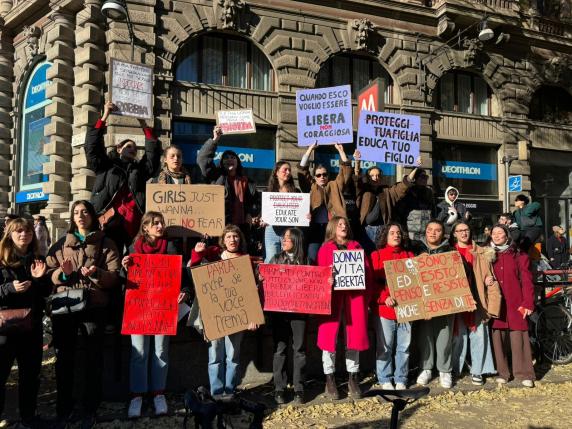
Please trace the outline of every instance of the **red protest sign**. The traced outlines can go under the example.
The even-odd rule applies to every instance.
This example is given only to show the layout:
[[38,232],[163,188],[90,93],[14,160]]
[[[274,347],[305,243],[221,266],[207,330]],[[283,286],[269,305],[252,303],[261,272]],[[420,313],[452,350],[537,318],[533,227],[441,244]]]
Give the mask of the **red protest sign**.
[[388,261],[384,262],[387,283],[391,295],[397,303],[396,314],[399,322],[404,322],[432,318],[445,315],[475,310],[475,304],[465,272],[461,256],[457,251],[437,254],[425,254],[412,258]]
[[262,289],[264,311],[288,312],[310,314],[320,314],[327,315],[331,314],[331,298],[332,288],[327,279],[332,275],[331,267],[325,267],[298,265],[262,264],[258,266],[263,279]]
[[128,270],[125,304],[121,333],[125,335],[176,335],[178,316],[178,306],[177,299],[180,292],[182,271],[182,255],[132,254],[132,264]]

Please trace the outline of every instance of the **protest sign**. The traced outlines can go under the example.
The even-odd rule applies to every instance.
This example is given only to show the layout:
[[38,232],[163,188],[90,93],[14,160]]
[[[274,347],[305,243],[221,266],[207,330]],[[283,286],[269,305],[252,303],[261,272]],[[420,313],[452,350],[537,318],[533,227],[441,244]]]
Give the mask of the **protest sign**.
[[334,290],[362,290],[366,288],[365,279],[364,249],[359,249],[357,250],[334,250],[333,258]]
[[216,124],[221,127],[223,134],[241,134],[256,133],[256,129],[252,109],[246,109],[242,110],[222,110],[216,112]]
[[265,311],[288,312],[310,314],[320,314],[327,315],[331,314],[331,285],[327,282],[332,273],[330,267],[324,267],[299,265],[260,264],[259,271],[263,279],[262,289],[263,293],[263,306]]
[[361,111],[358,126],[357,148],[360,152],[363,160],[406,165],[416,165],[416,161],[419,157],[420,145],[420,117],[411,115],[405,115],[381,112],[375,112]]
[[351,89],[350,85],[341,86],[296,91],[296,101],[298,140],[299,146],[308,146],[315,143],[322,144],[353,143],[353,127]]
[[207,234],[211,236],[220,236],[225,225],[224,187],[220,185],[188,185],[166,184],[146,184],[146,211],[159,211],[165,218],[167,235],[171,237],[200,236]]
[[182,266],[182,255],[144,254],[131,254],[132,263],[128,268],[126,293],[121,334],[126,335],[176,335],[179,307],[177,301],[181,288]]
[[310,193],[266,192],[262,192],[262,212],[261,217],[263,221],[270,225],[277,226],[309,226],[310,221],[307,216],[310,212]]
[[151,119],[153,116],[153,67],[145,65],[122,61],[115,59],[111,59],[111,82],[110,86],[111,100],[115,105],[117,109],[112,113],[118,115],[135,117],[145,119]]
[[204,335],[209,340],[214,340],[238,332],[246,330],[251,322],[258,324],[264,324],[264,318],[253,273],[250,257],[246,255],[196,267],[191,270],[199,305],[201,317],[204,327]]
[[388,261],[384,262],[387,284],[390,290],[390,294],[397,303],[396,312],[398,322],[405,322],[436,317],[451,314],[475,310],[475,304],[465,272],[461,256],[457,251],[437,254],[425,254],[412,258]]

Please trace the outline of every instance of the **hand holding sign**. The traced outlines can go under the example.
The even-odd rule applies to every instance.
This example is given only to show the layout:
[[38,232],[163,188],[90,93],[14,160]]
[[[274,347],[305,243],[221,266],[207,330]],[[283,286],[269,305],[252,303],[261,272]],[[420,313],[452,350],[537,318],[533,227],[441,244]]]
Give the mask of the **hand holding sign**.
[[335,282],[334,290],[361,290],[366,289],[365,276],[365,266],[364,249],[359,249],[357,250],[336,250],[333,254],[333,270]]

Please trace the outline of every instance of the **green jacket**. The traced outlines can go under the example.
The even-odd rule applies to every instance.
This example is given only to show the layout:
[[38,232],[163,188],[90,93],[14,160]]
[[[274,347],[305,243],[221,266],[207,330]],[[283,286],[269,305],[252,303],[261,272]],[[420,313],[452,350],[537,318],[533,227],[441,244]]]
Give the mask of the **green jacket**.
[[533,227],[542,227],[543,223],[540,215],[541,207],[540,203],[536,202],[531,202],[524,207],[524,208],[516,210],[513,213],[516,222],[519,226],[519,230],[525,230],[529,229]]

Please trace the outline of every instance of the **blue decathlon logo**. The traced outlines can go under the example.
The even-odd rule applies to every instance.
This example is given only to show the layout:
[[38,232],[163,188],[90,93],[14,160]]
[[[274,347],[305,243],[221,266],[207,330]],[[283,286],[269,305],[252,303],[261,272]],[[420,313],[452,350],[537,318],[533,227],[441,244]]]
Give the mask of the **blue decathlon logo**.
[[522,175],[517,175],[513,176],[509,176],[508,185],[509,192],[522,192]]
[[481,163],[474,163],[455,161],[439,161],[435,163],[435,173],[439,176],[451,179],[465,179],[489,181],[497,180],[497,164]]
[[40,189],[35,189],[33,190],[23,191],[16,193],[16,203],[25,203],[41,201],[48,201],[48,194],[46,194]]
[[51,63],[44,63],[37,67],[34,71],[31,77],[27,88],[25,108],[29,109],[46,101],[46,89],[52,82],[47,78],[47,70],[51,67]]

